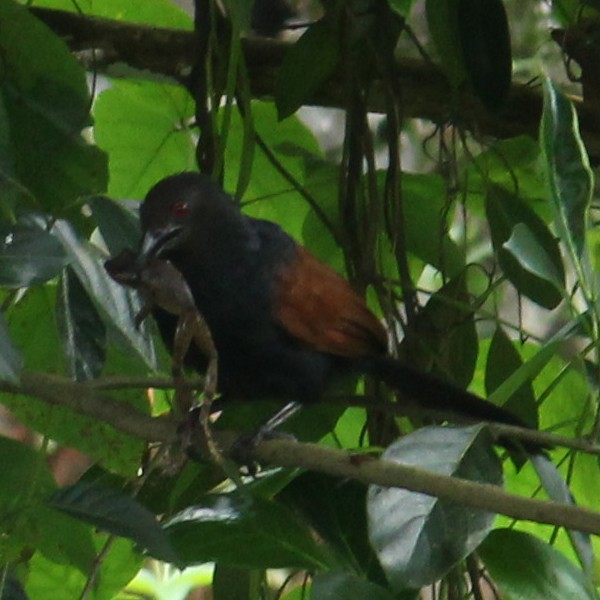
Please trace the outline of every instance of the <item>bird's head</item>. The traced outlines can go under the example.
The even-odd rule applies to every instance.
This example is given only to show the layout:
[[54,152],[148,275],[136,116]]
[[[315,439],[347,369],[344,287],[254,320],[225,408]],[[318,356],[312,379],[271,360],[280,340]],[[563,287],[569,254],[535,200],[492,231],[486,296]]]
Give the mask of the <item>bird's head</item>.
[[140,208],[140,218],[143,237],[139,257],[139,261],[146,261],[153,257],[159,257],[171,251],[185,248],[195,236],[203,234],[203,227],[209,227],[214,220],[215,212],[224,208],[229,211],[234,204],[220,187],[207,176],[197,173],[187,172],[168,177],[160,181],[150,190]]

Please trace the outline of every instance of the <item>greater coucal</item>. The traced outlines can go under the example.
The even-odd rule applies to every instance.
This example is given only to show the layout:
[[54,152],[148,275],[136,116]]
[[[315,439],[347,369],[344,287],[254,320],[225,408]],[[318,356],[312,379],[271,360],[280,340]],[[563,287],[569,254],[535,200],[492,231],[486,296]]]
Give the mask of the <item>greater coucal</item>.
[[[139,257],[142,262],[156,256],[169,260],[185,278],[198,309],[210,327],[219,356],[219,389],[223,394],[243,399],[273,398],[303,403],[319,400],[335,375],[347,372],[366,373],[382,381],[427,411],[452,413],[466,419],[522,425],[522,421],[511,413],[470,393],[400,362],[387,355],[386,330],[348,282],[298,244],[276,224],[244,215],[232,198],[207,176],[195,173],[182,173],[162,180],[150,190],[140,210],[143,239]],[[168,347],[172,347],[177,318],[157,306],[154,313],[160,332]],[[207,361],[196,347],[191,347],[186,358],[188,364],[201,371]]]

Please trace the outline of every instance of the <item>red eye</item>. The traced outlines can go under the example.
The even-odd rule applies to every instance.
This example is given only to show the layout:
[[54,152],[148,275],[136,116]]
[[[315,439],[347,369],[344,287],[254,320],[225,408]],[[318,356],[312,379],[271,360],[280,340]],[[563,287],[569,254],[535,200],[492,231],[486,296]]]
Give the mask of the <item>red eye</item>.
[[187,217],[190,213],[190,211],[188,203],[184,201],[179,201],[174,203],[171,210],[172,215],[178,217]]

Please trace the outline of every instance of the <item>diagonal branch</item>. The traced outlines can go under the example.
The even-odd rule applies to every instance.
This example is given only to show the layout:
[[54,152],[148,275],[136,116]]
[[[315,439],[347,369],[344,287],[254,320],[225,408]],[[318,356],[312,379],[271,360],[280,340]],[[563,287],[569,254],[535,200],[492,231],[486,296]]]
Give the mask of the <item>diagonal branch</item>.
[[[286,467],[298,467],[330,474],[340,478],[350,478],[369,484],[401,488],[454,501],[465,506],[503,514],[513,518],[560,526],[600,535],[600,512],[555,502],[530,499],[506,492],[498,487],[433,473],[417,468],[394,463],[367,455],[291,441],[277,440],[259,443],[252,455],[260,463]],[[173,419],[144,415],[129,406],[95,390],[86,384],[76,383],[59,376],[35,373],[25,373],[20,385],[0,381],[0,391],[34,396],[48,403],[67,406],[82,414],[95,417],[119,430],[147,441],[173,443],[177,441],[177,425]],[[237,437],[233,432],[215,432],[215,436],[225,455],[230,450]]]
[[[128,23],[43,8],[30,8],[31,12],[64,39],[73,51],[80,52],[94,48],[98,59],[89,67],[111,72],[111,68],[123,63],[153,77],[165,75],[181,81],[188,76],[194,61],[194,47],[193,32]],[[396,64],[395,74],[402,97],[403,114],[407,117],[420,118],[436,123],[454,122],[480,136],[507,138],[522,134],[537,135],[542,108],[541,88],[517,84],[513,84],[507,105],[498,116],[490,114],[473,95],[467,92],[455,94],[440,70],[425,61],[402,58]],[[289,43],[280,41],[251,37],[242,39],[242,48],[248,70],[251,92],[255,98],[269,99],[273,97],[278,70]],[[593,158],[600,159],[600,112],[574,98],[579,115],[582,134],[588,151]],[[340,75],[336,75],[310,98],[306,104],[329,107],[345,107],[344,89]],[[385,112],[385,83],[380,81],[375,83],[369,95],[367,108],[369,112]],[[224,43],[222,52],[227,54],[228,50]]]

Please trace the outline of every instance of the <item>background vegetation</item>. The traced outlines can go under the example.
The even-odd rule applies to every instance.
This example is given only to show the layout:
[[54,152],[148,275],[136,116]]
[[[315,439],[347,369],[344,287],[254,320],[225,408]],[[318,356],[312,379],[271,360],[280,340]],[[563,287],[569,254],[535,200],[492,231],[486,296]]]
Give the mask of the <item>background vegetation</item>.
[[[10,599],[201,598],[281,598],[528,598],[596,598],[599,477],[599,252],[594,175],[600,152],[597,67],[600,6],[596,1],[364,0],[298,3],[297,27],[271,40],[250,31],[264,30],[249,2],[196,0],[196,21],[168,0],[48,0],[22,3],[0,0],[0,396],[8,437],[0,437],[0,597]],[[528,462],[493,449],[493,437],[507,430],[434,425],[425,417],[382,416],[360,406],[392,399],[370,381],[307,409],[288,426],[301,442],[270,442],[256,449],[265,469],[235,487],[216,464],[186,461],[177,447],[176,423],[168,416],[172,394],[169,360],[148,322],[140,333],[132,324],[140,300],[107,278],[102,265],[106,257],[138,243],[136,204],[156,181],[171,173],[199,168],[218,177],[249,214],[276,221],[324,261],[347,276],[389,328],[394,353],[510,409],[548,435],[513,432],[522,440],[550,441],[549,461],[540,455]],[[258,403],[228,407],[216,426],[225,449],[229,431],[248,431],[274,408]]]

